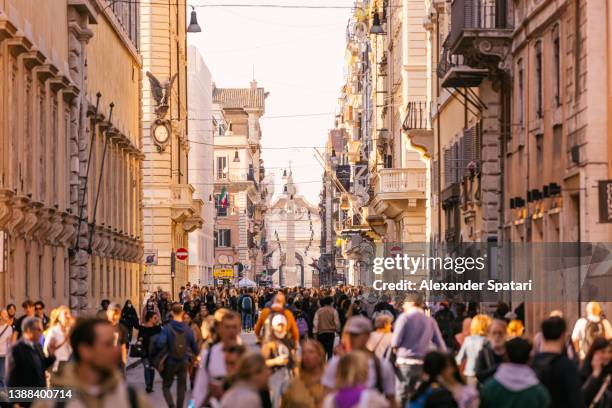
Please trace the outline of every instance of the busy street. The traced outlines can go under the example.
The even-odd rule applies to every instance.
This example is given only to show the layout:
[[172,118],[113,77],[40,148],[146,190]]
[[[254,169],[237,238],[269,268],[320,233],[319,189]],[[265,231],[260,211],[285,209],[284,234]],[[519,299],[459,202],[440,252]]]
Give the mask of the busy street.
[[612,0],[0,0],[0,408],[612,408]]

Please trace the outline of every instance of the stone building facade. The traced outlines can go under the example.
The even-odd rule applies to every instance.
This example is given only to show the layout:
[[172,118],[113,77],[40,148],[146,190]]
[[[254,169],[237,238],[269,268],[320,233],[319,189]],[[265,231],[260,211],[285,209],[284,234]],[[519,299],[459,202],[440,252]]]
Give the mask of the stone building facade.
[[285,170],[283,191],[270,205],[265,216],[267,251],[265,255],[268,269],[274,271],[272,275],[272,282],[278,285],[292,287],[309,287],[318,286],[319,279],[318,268],[314,267],[320,256],[319,242],[321,231],[321,224],[318,207],[311,205],[304,197],[299,194],[290,170]]
[[[265,114],[265,101],[268,95],[262,87],[258,87],[257,83],[254,79],[248,88],[213,88],[213,102],[223,119],[214,135],[214,198],[216,206],[215,231],[215,271],[234,269],[234,273],[230,280],[245,276],[253,280],[261,270],[263,262],[261,244],[264,235],[264,216],[266,208],[268,186],[264,181],[265,171],[261,154],[261,137],[260,118]],[[227,205],[221,205],[224,192],[227,192]]]
[[[515,31],[512,43],[512,70],[513,74],[512,103],[512,131],[505,143],[504,227],[506,240],[516,244],[551,245],[570,242],[591,243],[612,241],[612,227],[600,219],[599,207],[600,201],[599,182],[612,179],[612,127],[610,121],[611,68],[609,58],[611,40],[610,33],[612,21],[609,2],[577,0],[557,2],[549,1],[537,2],[522,0],[514,3]],[[562,279],[556,273],[538,297],[558,301],[565,298],[558,306],[570,319],[580,314],[580,303],[590,300],[579,297],[578,279]],[[527,308],[527,315],[535,319],[546,314],[545,306],[534,304]],[[585,271],[574,270],[570,275],[585,277]]]
[[176,249],[189,247],[188,233],[202,226],[201,213],[204,201],[193,197],[194,188],[189,182],[189,136],[187,116],[187,77],[186,4],[164,3],[154,0],[141,0],[140,5],[140,41],[143,66],[143,152],[145,156],[143,164],[143,198],[144,246],[146,251],[156,251],[158,263],[149,267],[143,277],[144,283],[143,290],[153,290],[159,287],[177,297],[180,287],[186,284],[189,278],[189,259],[179,260],[175,258]]
[[138,11],[135,7],[122,8],[118,15],[101,0],[39,2],[6,0],[0,3],[0,253],[0,303],[20,302],[27,298],[43,300],[49,307],[66,304],[78,312],[95,309],[101,297],[116,300],[138,297],[142,255],[141,170],[142,161],[140,119],[140,62],[136,40]]

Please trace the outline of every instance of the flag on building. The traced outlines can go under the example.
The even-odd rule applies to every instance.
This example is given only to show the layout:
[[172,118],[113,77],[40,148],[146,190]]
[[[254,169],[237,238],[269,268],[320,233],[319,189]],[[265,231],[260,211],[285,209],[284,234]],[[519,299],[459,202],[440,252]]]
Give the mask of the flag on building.
[[220,207],[225,208],[229,205],[229,195],[227,190],[226,187],[222,187],[221,192],[219,198],[219,203]]

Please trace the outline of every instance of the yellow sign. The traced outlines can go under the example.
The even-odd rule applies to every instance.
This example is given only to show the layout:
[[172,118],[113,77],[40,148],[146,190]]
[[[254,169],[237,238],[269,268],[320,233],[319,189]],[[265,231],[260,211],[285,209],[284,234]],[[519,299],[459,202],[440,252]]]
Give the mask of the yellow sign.
[[234,272],[232,268],[218,268],[214,269],[213,274],[214,278],[233,278],[234,276]]

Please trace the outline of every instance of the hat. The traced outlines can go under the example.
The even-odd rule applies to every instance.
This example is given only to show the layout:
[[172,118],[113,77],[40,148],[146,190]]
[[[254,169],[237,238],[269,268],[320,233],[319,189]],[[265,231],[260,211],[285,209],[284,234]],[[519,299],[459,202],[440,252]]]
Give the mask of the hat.
[[359,315],[358,316],[354,316],[348,319],[344,327],[344,332],[351,334],[368,334],[372,332],[372,325],[369,319],[363,316]]

